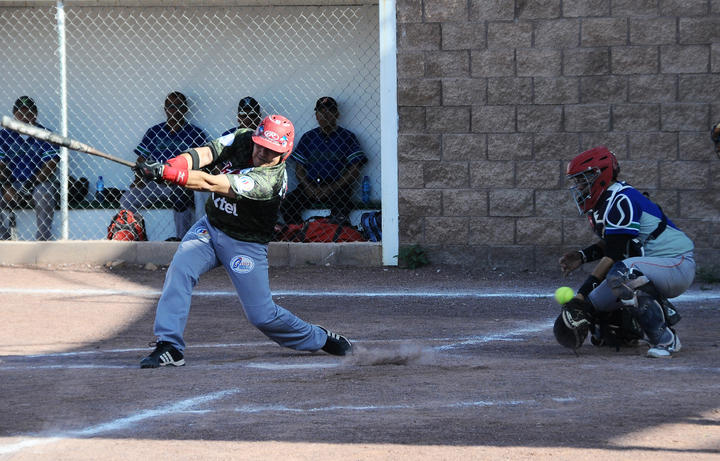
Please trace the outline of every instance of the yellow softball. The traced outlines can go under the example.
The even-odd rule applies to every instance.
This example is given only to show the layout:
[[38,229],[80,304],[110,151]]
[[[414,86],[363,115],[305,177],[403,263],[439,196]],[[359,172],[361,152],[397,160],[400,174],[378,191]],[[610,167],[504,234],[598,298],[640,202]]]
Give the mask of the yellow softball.
[[554,295],[557,302],[562,305],[566,303],[572,299],[575,295],[574,291],[570,287],[564,286],[560,287],[556,290]]

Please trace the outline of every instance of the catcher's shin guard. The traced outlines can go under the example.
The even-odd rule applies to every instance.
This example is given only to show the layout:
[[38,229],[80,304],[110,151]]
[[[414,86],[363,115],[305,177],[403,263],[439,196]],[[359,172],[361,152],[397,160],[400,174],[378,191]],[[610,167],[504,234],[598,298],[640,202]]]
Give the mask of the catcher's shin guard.
[[667,326],[662,307],[654,297],[647,293],[640,291],[637,295],[637,305],[629,307],[630,312],[637,321],[647,337],[650,344],[654,345],[660,342]]
[[628,274],[616,274],[608,276],[607,282],[614,295],[632,312],[638,307],[638,297],[649,297],[656,301],[661,309],[662,315],[667,326],[672,326],[676,324],[681,320],[681,316],[675,307],[668,299],[661,295],[653,283],[644,275],[638,271],[633,271]]
[[661,307],[667,324],[668,326],[672,326],[676,324],[681,320],[681,316],[673,304],[668,299],[661,295],[653,283],[651,281],[637,288],[647,293],[657,300]]

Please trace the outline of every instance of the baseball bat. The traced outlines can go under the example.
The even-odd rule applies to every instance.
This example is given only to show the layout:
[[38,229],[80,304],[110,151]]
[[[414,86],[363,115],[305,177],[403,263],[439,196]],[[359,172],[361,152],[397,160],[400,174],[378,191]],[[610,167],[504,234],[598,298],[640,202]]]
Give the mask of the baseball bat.
[[41,140],[76,151],[91,154],[132,168],[136,165],[131,162],[98,150],[91,146],[78,141],[29,124],[18,121],[7,116],[3,116],[1,123],[3,127],[32,137]]

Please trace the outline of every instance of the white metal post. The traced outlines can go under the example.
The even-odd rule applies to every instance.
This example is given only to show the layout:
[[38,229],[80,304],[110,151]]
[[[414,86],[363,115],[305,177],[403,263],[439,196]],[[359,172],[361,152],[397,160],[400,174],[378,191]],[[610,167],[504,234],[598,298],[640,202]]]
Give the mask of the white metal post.
[[382,226],[382,257],[384,265],[397,265],[399,249],[398,169],[397,150],[398,128],[397,95],[397,72],[396,63],[397,59],[396,28],[396,2],[392,0],[380,0],[379,7],[380,100],[381,150]]
[[[57,0],[57,7],[58,52],[60,71],[60,134],[67,137],[67,83],[66,60],[66,44],[65,15],[63,1]],[[66,147],[61,147],[60,152],[60,202],[61,240],[67,240],[69,235],[68,208],[68,151]]]

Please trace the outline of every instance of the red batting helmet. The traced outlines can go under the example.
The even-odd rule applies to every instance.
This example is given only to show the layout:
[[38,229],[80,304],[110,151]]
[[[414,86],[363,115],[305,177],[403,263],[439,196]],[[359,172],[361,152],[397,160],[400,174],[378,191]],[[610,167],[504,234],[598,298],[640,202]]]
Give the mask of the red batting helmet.
[[285,161],[290,155],[293,147],[294,139],[294,126],[286,117],[279,115],[268,115],[257,128],[252,136],[253,141],[257,144],[276,152],[283,154],[282,161]]
[[580,154],[570,161],[567,167],[567,179],[575,182],[570,189],[580,214],[585,214],[593,209],[602,195],[616,178],[620,168],[615,155],[604,146],[598,146]]

